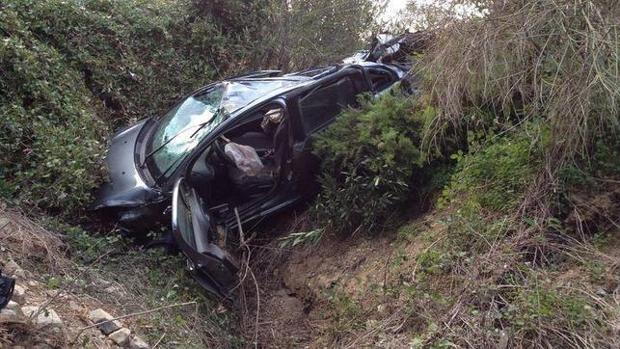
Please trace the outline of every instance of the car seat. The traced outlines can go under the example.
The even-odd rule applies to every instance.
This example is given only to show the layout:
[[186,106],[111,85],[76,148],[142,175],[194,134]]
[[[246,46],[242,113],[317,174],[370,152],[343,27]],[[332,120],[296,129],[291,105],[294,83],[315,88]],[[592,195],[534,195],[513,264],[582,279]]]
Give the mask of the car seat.
[[[233,183],[241,197],[245,199],[256,197],[269,191],[276,183],[279,178],[280,174],[281,163],[288,152],[288,136],[286,119],[279,124],[273,138],[259,132],[248,132],[236,138],[233,142],[244,145],[248,145],[254,148],[260,156],[264,166],[262,170],[257,174],[253,176],[249,176],[232,164],[229,164],[228,169],[229,177]],[[267,146],[266,138],[269,139],[269,145]],[[273,150],[271,155],[269,150]]]

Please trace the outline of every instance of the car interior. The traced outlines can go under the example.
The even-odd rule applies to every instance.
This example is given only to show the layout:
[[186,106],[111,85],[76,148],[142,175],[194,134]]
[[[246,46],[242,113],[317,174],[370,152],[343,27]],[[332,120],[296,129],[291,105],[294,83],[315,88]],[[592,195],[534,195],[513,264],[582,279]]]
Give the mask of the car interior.
[[[216,139],[198,160],[194,166],[190,180],[193,186],[209,206],[209,211],[217,217],[225,214],[233,207],[239,207],[266,195],[275,187],[281,175],[282,166],[289,154],[289,122],[286,115],[286,111],[281,104],[273,103],[260,109],[244,123],[228,131]],[[249,162],[254,166],[252,171],[244,170],[244,166]],[[231,152],[240,149],[239,158],[231,156]]]

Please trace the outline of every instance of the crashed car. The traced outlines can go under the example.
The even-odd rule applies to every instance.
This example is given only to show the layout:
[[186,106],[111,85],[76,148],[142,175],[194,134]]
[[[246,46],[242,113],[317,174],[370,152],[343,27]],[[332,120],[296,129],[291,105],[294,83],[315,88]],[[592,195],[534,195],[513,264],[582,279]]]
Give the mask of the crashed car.
[[[357,106],[359,94],[379,95],[407,75],[408,67],[399,62],[385,61],[374,49],[355,56],[338,65],[286,74],[275,71],[261,71],[210,84],[189,95],[162,117],[146,119],[118,133],[112,140],[106,158],[110,180],[101,189],[94,204],[95,209],[106,213],[126,231],[132,233],[144,232],[156,222],[171,219],[174,242],[188,259],[188,268],[203,287],[222,297],[229,297],[237,282],[238,264],[226,249],[239,225],[268,216],[314,195],[318,188],[314,179],[320,163],[310,149],[311,137],[327,127],[344,108]],[[398,51],[399,41],[389,40],[380,45],[390,45],[386,51],[391,55]]]

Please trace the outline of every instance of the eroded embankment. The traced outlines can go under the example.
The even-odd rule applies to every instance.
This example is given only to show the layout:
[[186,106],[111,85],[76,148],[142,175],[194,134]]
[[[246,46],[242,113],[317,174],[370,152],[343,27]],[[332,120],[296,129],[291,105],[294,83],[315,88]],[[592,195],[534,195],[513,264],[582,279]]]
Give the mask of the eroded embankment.
[[435,211],[414,220],[387,236],[370,238],[357,235],[346,240],[326,238],[315,246],[279,250],[277,241],[255,248],[252,265],[258,277],[260,309],[256,318],[255,286],[251,281],[246,285],[247,311],[244,324],[248,338],[254,337],[256,323],[259,342],[268,347],[343,347],[347,348],[368,347],[396,348],[424,347],[438,343],[475,346],[475,339],[504,348],[541,344],[547,339],[526,337],[527,332],[538,326],[541,333],[562,334],[573,330],[584,342],[566,342],[576,347],[589,347],[596,343],[612,348],[620,338],[620,231],[617,222],[608,219],[620,216],[620,188],[610,185],[606,191],[576,192],[571,196],[578,207],[566,220],[566,226],[577,221],[590,226],[589,231],[598,231],[600,235],[579,240],[566,233],[563,241],[551,241],[543,252],[548,261],[535,265],[522,255],[511,236],[488,242],[493,246],[481,254],[445,250],[446,242],[451,240],[451,208]]

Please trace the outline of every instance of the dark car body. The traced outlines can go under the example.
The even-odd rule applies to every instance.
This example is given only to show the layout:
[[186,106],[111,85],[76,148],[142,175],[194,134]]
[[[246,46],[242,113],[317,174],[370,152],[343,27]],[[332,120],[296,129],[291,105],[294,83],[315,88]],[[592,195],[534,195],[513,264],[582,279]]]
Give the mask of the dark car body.
[[[356,106],[360,94],[378,95],[389,89],[406,75],[408,67],[395,63],[379,63],[377,58],[369,58],[375,50],[360,52],[342,64],[284,75],[277,71],[263,71],[236,77],[208,85],[189,95],[163,117],[146,119],[117,133],[111,141],[106,159],[110,180],[101,189],[93,205],[94,209],[105,213],[129,233],[145,232],[158,221],[172,220],[173,237],[176,244],[188,259],[188,268],[203,287],[222,297],[229,297],[237,282],[238,263],[225,249],[238,238],[237,231],[239,224],[269,216],[315,194],[318,188],[314,179],[320,162],[311,151],[311,136],[326,128],[344,108]],[[248,149],[260,159],[262,173],[243,172],[239,162],[233,162],[230,151],[240,148]],[[398,41],[391,41],[389,46],[398,48]]]

